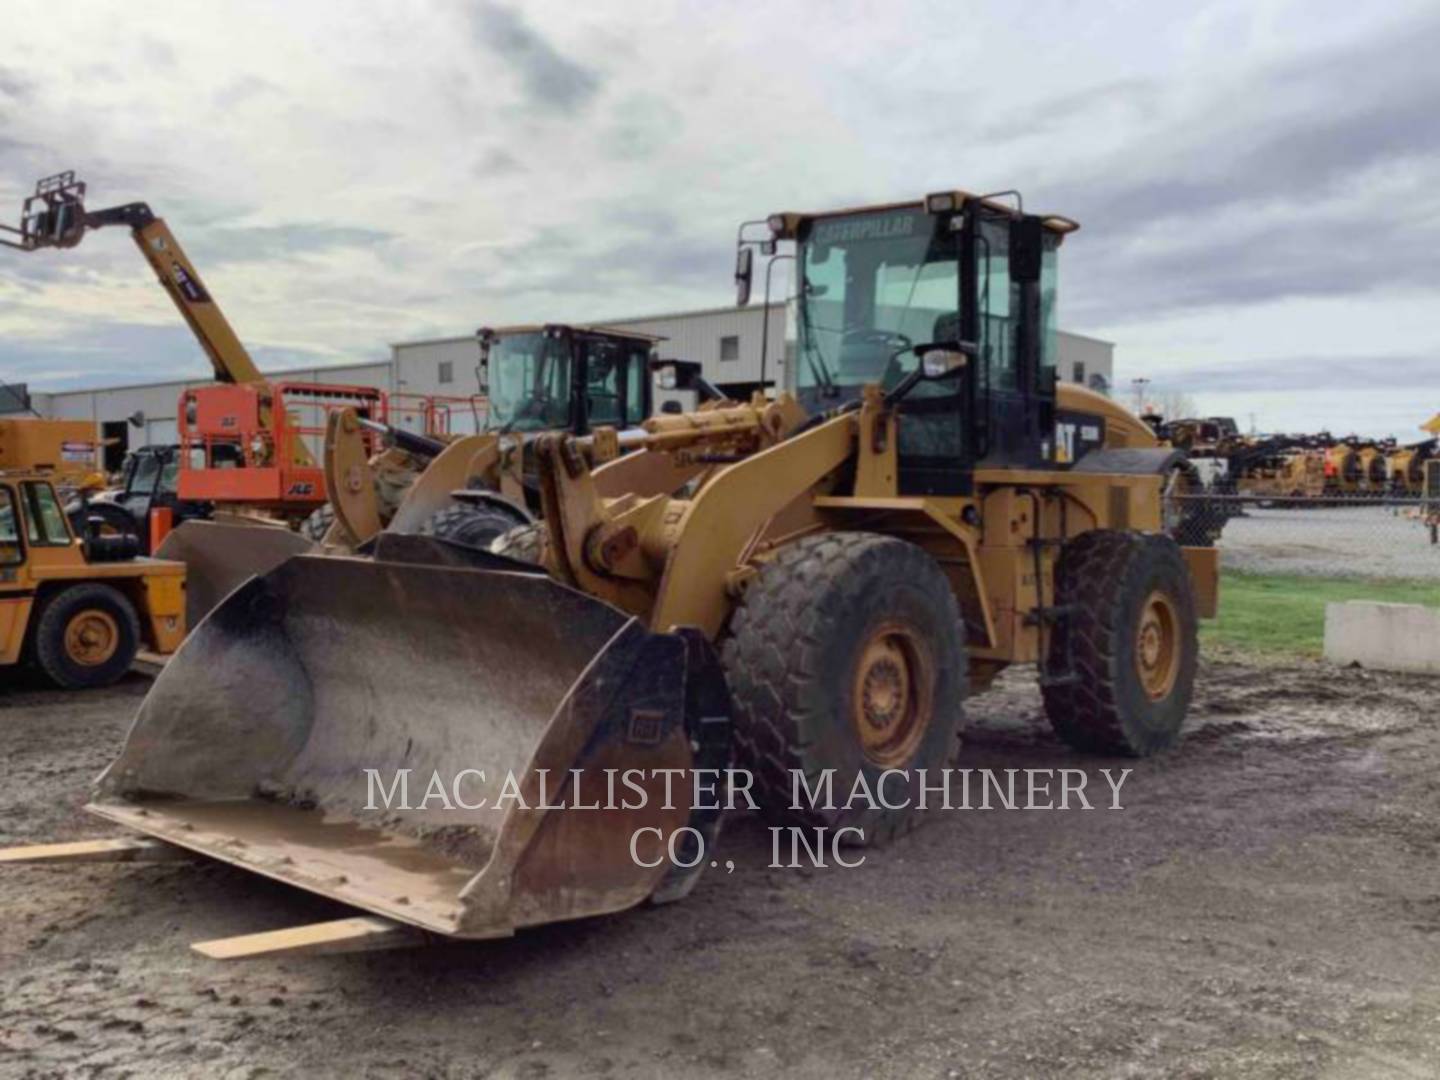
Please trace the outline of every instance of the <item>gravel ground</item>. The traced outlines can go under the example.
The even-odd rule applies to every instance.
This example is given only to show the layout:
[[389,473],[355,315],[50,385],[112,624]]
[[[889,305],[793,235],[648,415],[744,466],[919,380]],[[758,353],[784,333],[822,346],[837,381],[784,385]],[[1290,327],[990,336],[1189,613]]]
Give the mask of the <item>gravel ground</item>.
[[[347,956],[217,963],[188,951],[189,942],[334,917],[336,907],[302,893],[213,863],[6,868],[0,878],[0,1076],[678,1077],[1433,1077],[1440,1074],[1440,752],[1435,681],[1302,664],[1266,667],[1224,656],[1206,661],[1186,739],[1179,751],[1143,762],[1098,761],[1071,754],[1049,734],[1032,684],[1017,671],[972,705],[966,764],[977,767],[1133,767],[1119,811],[943,813],[853,870],[769,870],[769,840],[757,821],[743,815],[727,822],[720,855],[737,863],[733,875],[709,875],[683,903],[528,932],[510,941]],[[80,811],[88,781],[114,752],[145,684],[138,680],[88,696],[7,688],[0,696],[0,844],[71,838],[107,831]]]
[[1219,543],[1226,568],[1261,573],[1279,573],[1319,576],[1422,579],[1440,579],[1440,546],[1430,545],[1427,528],[1404,511],[1383,507],[1339,507],[1263,508],[1247,507],[1246,516],[1228,520]]

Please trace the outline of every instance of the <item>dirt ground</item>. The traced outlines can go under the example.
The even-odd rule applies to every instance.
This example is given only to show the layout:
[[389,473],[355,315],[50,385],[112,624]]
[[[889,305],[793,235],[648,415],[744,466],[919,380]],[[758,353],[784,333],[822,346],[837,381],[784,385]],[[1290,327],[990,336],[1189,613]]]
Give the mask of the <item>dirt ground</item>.
[[[1185,743],[1176,753],[1134,765],[1118,810],[946,812],[856,869],[769,870],[769,837],[753,817],[730,819],[718,853],[737,864],[732,875],[710,874],[684,903],[529,932],[507,942],[332,957],[216,963],[188,951],[189,942],[335,917],[339,908],[218,864],[6,868],[0,882],[0,1076],[134,1076],[745,1077],[1432,1077],[1440,1074],[1440,738],[1436,681],[1306,665],[1261,666],[1224,656],[1207,661]],[[72,838],[106,832],[79,810],[89,781],[114,752],[146,684],[138,678],[108,692],[76,696],[32,689],[0,690],[0,844]],[[1034,688],[1019,673],[973,704],[966,765],[999,768],[1124,766],[1072,755],[1048,733]]]

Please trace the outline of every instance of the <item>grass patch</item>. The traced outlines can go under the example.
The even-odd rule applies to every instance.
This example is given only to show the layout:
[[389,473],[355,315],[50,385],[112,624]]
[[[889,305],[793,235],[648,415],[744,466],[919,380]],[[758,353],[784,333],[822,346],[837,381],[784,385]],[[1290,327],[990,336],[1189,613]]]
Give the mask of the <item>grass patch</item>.
[[1243,649],[1319,656],[1322,652],[1326,603],[1353,600],[1422,604],[1440,608],[1440,581],[1375,580],[1229,572],[1221,575],[1219,619],[1201,622],[1201,642]]

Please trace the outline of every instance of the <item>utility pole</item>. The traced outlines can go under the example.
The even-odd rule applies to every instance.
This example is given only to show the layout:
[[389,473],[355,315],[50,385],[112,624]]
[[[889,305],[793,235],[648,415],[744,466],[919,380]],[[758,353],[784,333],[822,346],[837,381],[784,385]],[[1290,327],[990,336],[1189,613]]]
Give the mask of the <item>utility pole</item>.
[[1135,401],[1135,411],[1137,415],[1142,414],[1145,410],[1144,400],[1145,388],[1152,381],[1148,378],[1133,378],[1131,382],[1134,389]]

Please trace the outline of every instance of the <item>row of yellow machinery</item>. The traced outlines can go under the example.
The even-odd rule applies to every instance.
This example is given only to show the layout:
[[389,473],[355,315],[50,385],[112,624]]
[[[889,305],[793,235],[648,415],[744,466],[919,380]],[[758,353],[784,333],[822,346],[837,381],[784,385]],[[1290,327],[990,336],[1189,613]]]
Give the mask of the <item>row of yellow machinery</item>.
[[1383,496],[1418,498],[1425,494],[1427,465],[1440,459],[1440,416],[1421,426],[1432,437],[1403,446],[1396,439],[1370,440],[1355,436],[1337,438],[1325,433],[1314,435],[1242,435],[1229,418],[1183,419],[1166,422],[1151,416],[1152,425],[1172,444],[1185,450],[1193,462],[1211,461],[1221,466],[1211,490],[1267,498],[1287,497],[1317,499],[1328,497]]
[[[1167,496],[1186,459],[1113,401],[1056,379],[1054,304],[1059,248],[1079,227],[1064,216],[1027,213],[1018,199],[945,191],[906,201],[834,212],[776,214],[741,228],[735,274],[744,304],[760,258],[793,260],[797,316],[792,385],[778,392],[581,432],[541,425],[519,445],[534,511],[490,544],[413,528],[433,499],[458,501],[503,449],[494,440],[449,442],[384,521],[354,409],[331,414],[324,460],[335,519],[322,546],[245,579],[196,624],[146,696],[120,755],[98,782],[89,811],[130,831],[123,837],[3,851],[0,862],[209,856],[348,904],[354,917],[199,945],[210,956],[356,948],[441,937],[479,938],[685,896],[705,868],[722,816],[713,791],[731,765],[770,817],[861,843],[883,843],[916,823],[940,771],[955,761],[969,699],[1015,663],[1036,667],[1046,712],[1059,738],[1084,751],[1145,756],[1175,745],[1192,696],[1199,620],[1217,608],[1216,550],[1176,543]],[[796,776],[833,794],[797,801]]]

